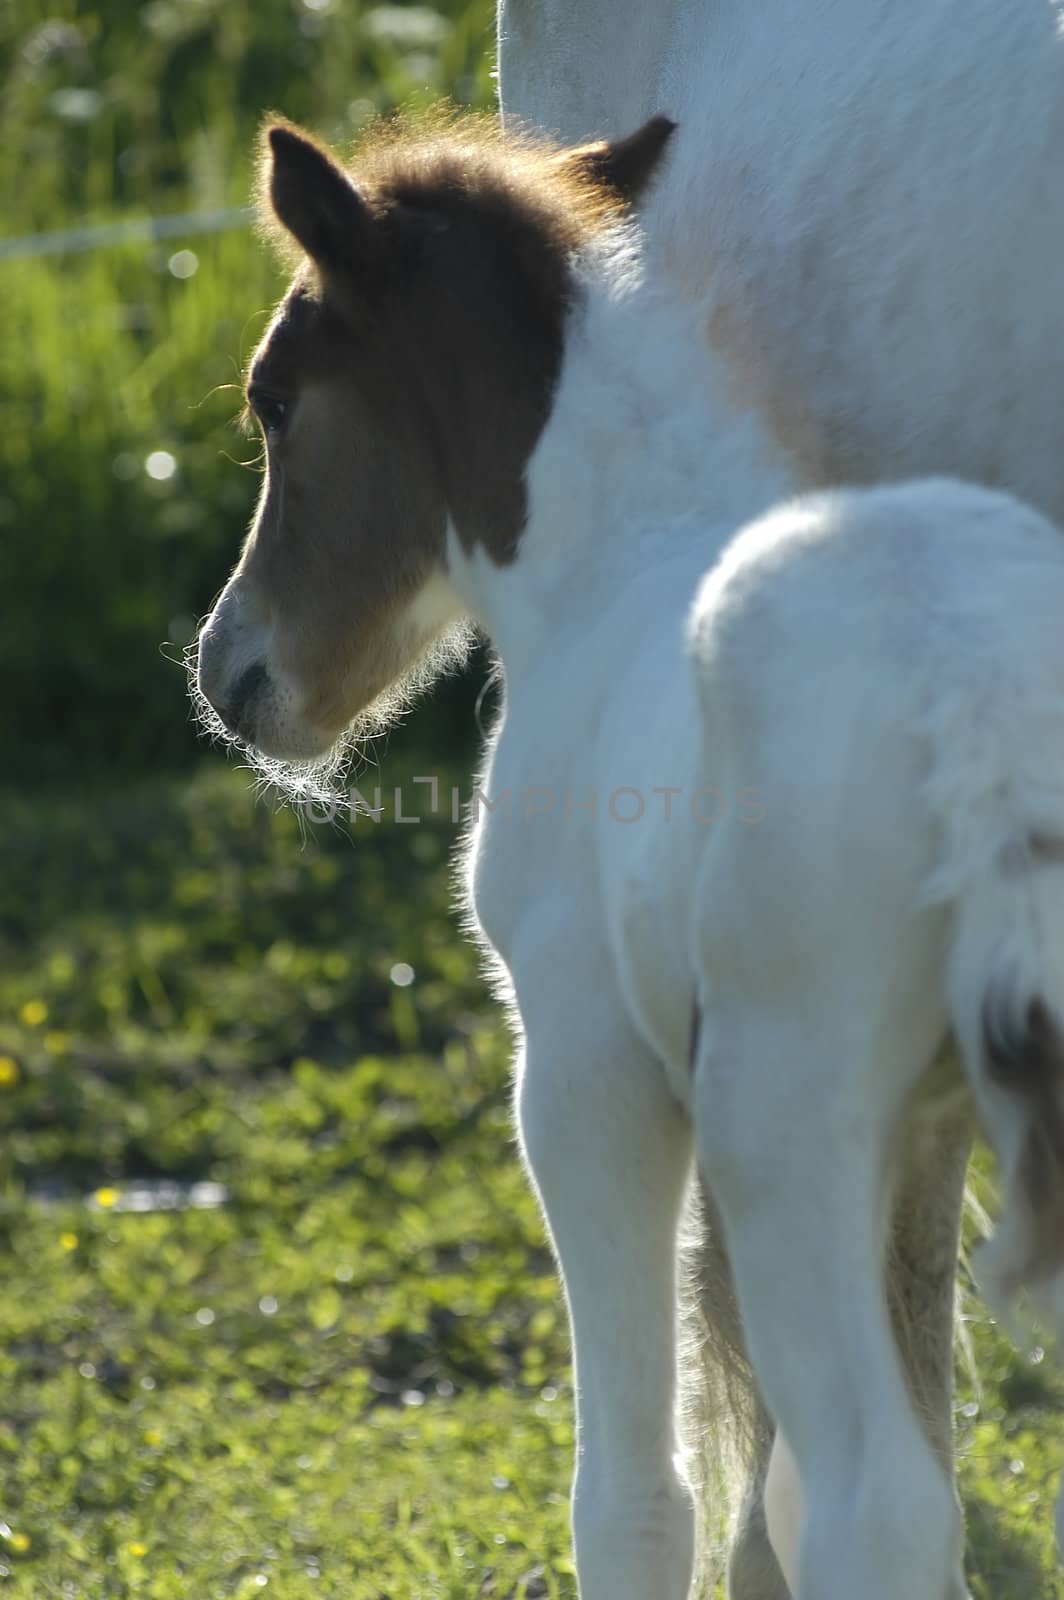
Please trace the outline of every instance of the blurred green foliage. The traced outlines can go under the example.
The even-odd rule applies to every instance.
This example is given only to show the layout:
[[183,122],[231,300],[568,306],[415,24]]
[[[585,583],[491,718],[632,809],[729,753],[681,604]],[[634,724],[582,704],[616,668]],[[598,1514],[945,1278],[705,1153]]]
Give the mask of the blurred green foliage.
[[[233,231],[103,247],[87,252],[0,260],[6,335],[0,343],[0,673],[8,684],[3,725],[7,769],[23,776],[184,761],[193,748],[180,669],[173,664],[230,568],[254,503],[258,446],[233,429],[241,370],[283,285],[276,264],[248,227]],[[253,189],[255,136],[264,111],[275,108],[345,145],[373,113],[447,92],[466,102],[489,103],[491,10],[489,0],[444,0],[433,6],[360,5],[350,0],[107,0],[8,0],[0,9],[0,224],[7,239],[88,223],[245,205]]]

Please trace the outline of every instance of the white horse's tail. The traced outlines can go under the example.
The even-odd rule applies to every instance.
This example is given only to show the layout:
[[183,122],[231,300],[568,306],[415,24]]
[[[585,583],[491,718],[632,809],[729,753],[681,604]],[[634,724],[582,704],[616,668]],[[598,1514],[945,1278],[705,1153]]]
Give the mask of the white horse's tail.
[[985,553],[985,569],[942,597],[942,642],[925,731],[930,741],[931,773],[928,794],[939,831],[941,863],[930,884],[931,897],[952,909],[948,988],[951,1016],[983,1127],[999,1158],[1003,1205],[1001,1223],[983,1258],[988,1290],[1010,1300],[1022,1289],[1051,1292],[1059,1326],[1064,1308],[1064,535],[1034,514],[1002,499],[999,531]]
[[[954,1024],[985,1131],[998,1154],[1004,1199],[1001,1219],[979,1262],[990,1301],[1006,1309],[1026,1289],[1058,1338],[1064,1335],[1064,798],[1048,828],[1043,804],[1036,818],[1015,814],[1016,831],[962,890],[957,901],[956,935],[951,957],[950,988]],[[1064,691],[1062,687],[1056,748],[1046,751],[1046,763],[1058,765],[1064,748]],[[1056,1543],[1064,1553],[1064,1482],[1056,1504]]]
[[[1055,833],[1029,827],[1007,842],[959,896],[950,977],[952,1015],[981,1119],[999,1158],[1004,1199],[1001,1221],[984,1255],[984,1272],[991,1295],[1011,1301],[1020,1290],[1056,1288],[1064,1310],[1064,805]],[[1064,691],[1062,687],[1061,736],[1064,740]]]

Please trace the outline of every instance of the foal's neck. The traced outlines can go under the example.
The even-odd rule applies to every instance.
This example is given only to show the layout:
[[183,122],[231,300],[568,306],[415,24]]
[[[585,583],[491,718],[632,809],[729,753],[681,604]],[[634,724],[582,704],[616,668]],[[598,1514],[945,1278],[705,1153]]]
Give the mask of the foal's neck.
[[620,588],[647,581],[657,569],[686,559],[694,573],[709,563],[742,521],[795,489],[790,473],[753,417],[730,399],[695,313],[676,304],[658,282],[645,281],[632,237],[623,233],[606,242],[598,241],[577,268],[576,292],[568,319],[562,368],[551,411],[527,469],[528,513],[515,562],[501,567],[488,560],[461,563],[453,575],[466,603],[496,643],[509,674],[539,659],[561,628],[597,618]]

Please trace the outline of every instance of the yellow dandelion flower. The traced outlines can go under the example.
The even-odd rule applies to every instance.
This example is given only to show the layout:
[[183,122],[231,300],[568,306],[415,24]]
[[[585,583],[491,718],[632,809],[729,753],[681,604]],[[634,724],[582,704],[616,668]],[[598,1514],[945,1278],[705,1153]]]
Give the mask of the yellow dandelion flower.
[[109,1209],[116,1205],[120,1197],[120,1192],[115,1188],[106,1186],[97,1189],[94,1194],[95,1201],[102,1209]]
[[18,1083],[20,1076],[20,1071],[17,1061],[9,1055],[0,1055],[0,1088],[12,1087]]
[[10,1548],[17,1552],[24,1553],[29,1549],[31,1541],[28,1535],[22,1532],[13,1532],[10,1536],[8,1542]]
[[162,1433],[157,1429],[151,1428],[144,1431],[143,1437],[145,1442],[150,1446],[158,1446],[162,1441]]
[[144,1542],[137,1540],[127,1542],[125,1547],[128,1554],[136,1558],[140,1558],[144,1556],[148,1553],[148,1546]]
[[77,1233],[66,1231],[61,1233],[59,1241],[62,1249],[69,1252],[77,1248],[79,1242]]
[[60,1030],[48,1030],[43,1037],[43,1043],[45,1048],[49,1053],[57,1055],[65,1053],[69,1046],[70,1036],[67,1032]]
[[48,1007],[42,1000],[34,999],[24,1003],[20,1009],[19,1016],[23,1024],[30,1027],[40,1026],[46,1019],[48,1015]]

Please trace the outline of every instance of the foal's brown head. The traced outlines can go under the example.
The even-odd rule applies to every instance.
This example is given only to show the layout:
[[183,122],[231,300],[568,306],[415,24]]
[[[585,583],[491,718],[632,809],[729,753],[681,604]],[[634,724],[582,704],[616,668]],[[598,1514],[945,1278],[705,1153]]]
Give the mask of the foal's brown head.
[[239,563],[200,635],[199,696],[228,730],[266,756],[286,762],[313,760],[332,748],[344,731],[460,622],[460,606],[445,580],[447,532],[500,565],[515,560],[525,516],[524,471],[549,410],[560,365],[573,252],[638,190],[655,165],[673,127],[662,117],[619,144],[560,151],[470,119],[423,131],[386,132],[359,153],[355,178],[311,138],[285,124],[270,126],[263,151],[263,216],[268,228],[302,255],[292,283],[250,366],[246,398],[266,440],[266,474],[259,506]]

